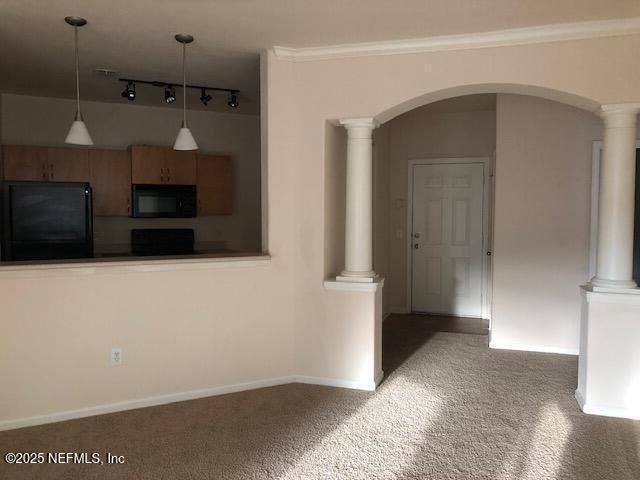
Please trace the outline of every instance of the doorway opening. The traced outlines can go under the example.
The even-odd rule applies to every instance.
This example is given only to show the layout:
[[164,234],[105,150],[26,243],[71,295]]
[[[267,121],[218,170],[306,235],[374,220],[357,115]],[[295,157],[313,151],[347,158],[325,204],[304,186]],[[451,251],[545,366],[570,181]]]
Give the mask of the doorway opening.
[[383,309],[385,314],[418,314],[489,319],[491,302],[491,245],[494,159],[496,146],[496,93],[483,93],[450,98],[416,108],[385,123],[374,131],[374,266],[376,271],[387,279],[383,293]]

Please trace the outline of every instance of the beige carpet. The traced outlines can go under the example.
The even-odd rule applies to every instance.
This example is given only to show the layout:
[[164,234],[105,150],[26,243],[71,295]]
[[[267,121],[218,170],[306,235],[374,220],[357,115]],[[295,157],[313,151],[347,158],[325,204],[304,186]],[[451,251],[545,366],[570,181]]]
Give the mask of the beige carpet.
[[389,375],[376,393],[295,384],[0,433],[0,451],[63,451],[110,452],[127,457],[125,465],[57,465],[11,466],[0,462],[0,479],[46,478],[217,479],[510,479],[640,480],[640,423],[582,415],[573,398],[577,367],[577,358],[557,355],[488,350],[485,336],[455,333],[432,333],[417,319],[389,319],[385,327],[385,368]]

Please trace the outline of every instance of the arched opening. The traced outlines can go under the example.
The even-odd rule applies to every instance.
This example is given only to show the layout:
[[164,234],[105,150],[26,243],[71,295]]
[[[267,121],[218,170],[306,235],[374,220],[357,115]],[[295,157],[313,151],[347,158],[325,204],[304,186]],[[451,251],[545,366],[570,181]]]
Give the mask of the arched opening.
[[374,133],[374,270],[385,278],[383,297],[385,374],[389,374],[437,331],[477,334],[490,333],[491,347],[577,353],[580,315],[580,286],[589,280],[591,204],[592,143],[602,139],[602,122],[596,114],[599,103],[576,95],[533,86],[496,84],[464,86],[429,93],[406,101],[375,116],[381,123]]
[[499,83],[488,83],[484,84],[463,84],[439,90],[426,92],[422,95],[414,96],[385,110],[378,113],[375,117],[379,124],[387,122],[398,116],[420,107],[443,100],[470,95],[491,94],[508,94],[538,97],[592,112],[597,112],[601,105],[597,101],[576,94],[545,87],[527,84]]

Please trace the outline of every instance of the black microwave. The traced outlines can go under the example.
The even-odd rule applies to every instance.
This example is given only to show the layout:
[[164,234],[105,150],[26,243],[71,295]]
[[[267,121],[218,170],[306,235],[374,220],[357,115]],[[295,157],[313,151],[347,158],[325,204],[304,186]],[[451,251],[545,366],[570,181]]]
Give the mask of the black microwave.
[[195,185],[165,185],[143,184],[132,184],[132,217],[137,218],[181,218],[196,217],[197,213],[197,194]]

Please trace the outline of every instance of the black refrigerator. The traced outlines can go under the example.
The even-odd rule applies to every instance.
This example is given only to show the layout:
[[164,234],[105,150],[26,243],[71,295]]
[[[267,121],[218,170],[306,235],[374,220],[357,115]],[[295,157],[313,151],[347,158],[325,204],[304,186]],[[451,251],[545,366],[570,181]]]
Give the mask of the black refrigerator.
[[8,181],[0,183],[0,211],[2,216],[1,261],[49,260],[62,259],[88,258],[93,256],[92,195],[89,183],[27,182]]

